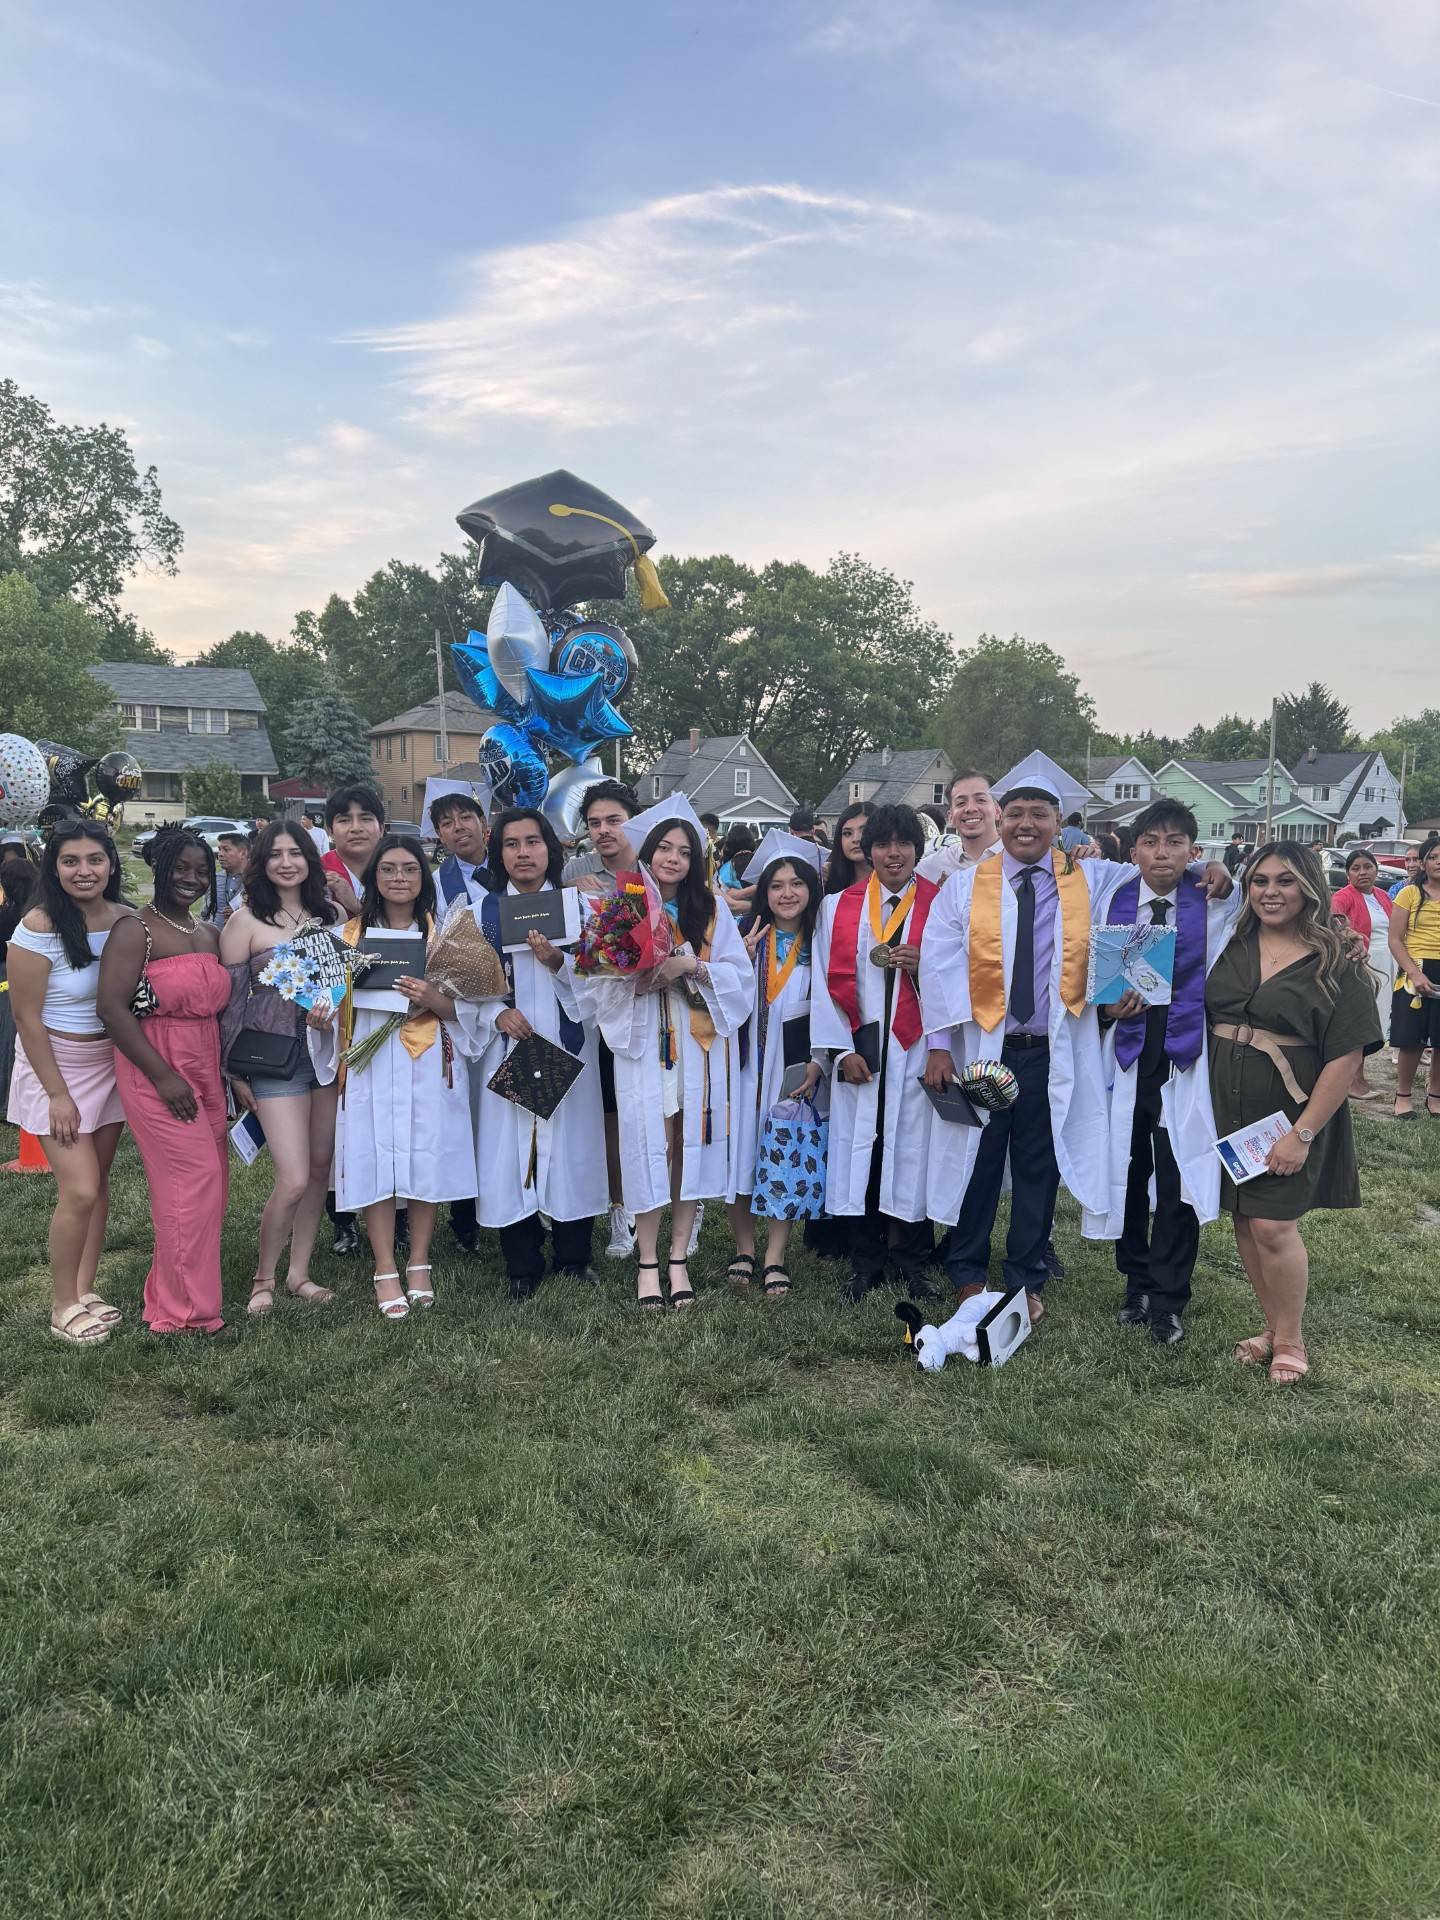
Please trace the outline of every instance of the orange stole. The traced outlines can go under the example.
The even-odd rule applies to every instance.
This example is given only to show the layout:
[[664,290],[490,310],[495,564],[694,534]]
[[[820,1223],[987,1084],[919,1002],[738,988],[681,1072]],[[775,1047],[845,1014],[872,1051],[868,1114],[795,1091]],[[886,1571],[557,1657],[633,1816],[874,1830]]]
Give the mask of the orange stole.
[[[1006,1008],[1001,915],[1001,888],[1010,883],[1004,878],[1003,859],[997,856],[976,867],[971,900],[968,953],[972,1015],[984,1031],[992,1031],[1003,1021]],[[1068,1012],[1077,1017],[1085,1008],[1091,922],[1089,890],[1083,874],[1058,851],[1052,850],[1052,870],[1058,886],[1062,947],[1060,997]]]

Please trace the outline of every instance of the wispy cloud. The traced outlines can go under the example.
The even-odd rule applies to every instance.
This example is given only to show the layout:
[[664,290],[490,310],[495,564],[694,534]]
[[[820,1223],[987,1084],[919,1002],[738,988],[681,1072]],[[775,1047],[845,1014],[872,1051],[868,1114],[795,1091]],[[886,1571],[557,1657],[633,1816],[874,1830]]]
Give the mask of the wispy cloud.
[[1262,600],[1326,597],[1433,586],[1440,577],[1440,538],[1424,549],[1363,562],[1335,562],[1308,569],[1243,572],[1214,571],[1190,575],[1190,585],[1202,593],[1216,595],[1238,604]]

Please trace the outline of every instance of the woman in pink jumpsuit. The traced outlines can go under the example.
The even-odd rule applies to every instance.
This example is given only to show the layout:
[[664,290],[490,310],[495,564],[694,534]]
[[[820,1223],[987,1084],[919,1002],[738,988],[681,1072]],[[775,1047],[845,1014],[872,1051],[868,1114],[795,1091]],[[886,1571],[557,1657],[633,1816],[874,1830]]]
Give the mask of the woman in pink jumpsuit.
[[[219,1015],[229,1000],[230,980],[219,960],[216,929],[190,917],[197,901],[214,897],[214,862],[206,843],[184,829],[158,834],[149,851],[156,874],[154,901],[125,926],[126,937],[102,967],[98,1006],[116,1049],[116,1072],[121,1103],[146,1169],[155,1237],[154,1257],[144,1290],[144,1319],[151,1331],[214,1333],[222,1330],[220,1238],[228,1197],[227,1108],[220,1066]],[[144,981],[154,1005],[137,1017],[130,1002]]]

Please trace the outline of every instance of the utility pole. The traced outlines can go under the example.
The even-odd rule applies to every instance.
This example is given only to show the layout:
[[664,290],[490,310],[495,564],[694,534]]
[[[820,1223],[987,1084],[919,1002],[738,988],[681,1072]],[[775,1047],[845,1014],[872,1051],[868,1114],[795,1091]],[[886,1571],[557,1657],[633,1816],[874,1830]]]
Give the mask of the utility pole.
[[448,768],[450,756],[446,710],[440,630],[437,625],[434,634],[434,645],[439,703],[439,728],[442,768]]
[[1274,774],[1276,745],[1278,701],[1272,698],[1269,738],[1269,761],[1267,771],[1267,791],[1265,837],[1267,844],[1272,837],[1274,801]]
[[1402,837],[1405,831],[1404,799],[1407,781],[1407,766],[1412,749],[1408,744],[1402,742],[1402,763],[1400,773],[1397,798],[1397,811],[1396,834],[1397,838]]

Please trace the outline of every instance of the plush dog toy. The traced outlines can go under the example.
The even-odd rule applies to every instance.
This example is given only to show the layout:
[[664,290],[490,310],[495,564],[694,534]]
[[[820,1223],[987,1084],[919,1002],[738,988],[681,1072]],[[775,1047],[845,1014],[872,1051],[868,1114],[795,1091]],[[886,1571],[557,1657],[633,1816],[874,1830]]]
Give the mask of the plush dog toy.
[[895,1303],[895,1315],[906,1326],[905,1345],[913,1349],[921,1371],[940,1371],[949,1357],[959,1353],[975,1364],[1001,1366],[1028,1336],[1031,1330],[1028,1304],[1023,1287],[1007,1292],[987,1290],[968,1298],[948,1320],[938,1327],[924,1322],[918,1307],[909,1299]]

